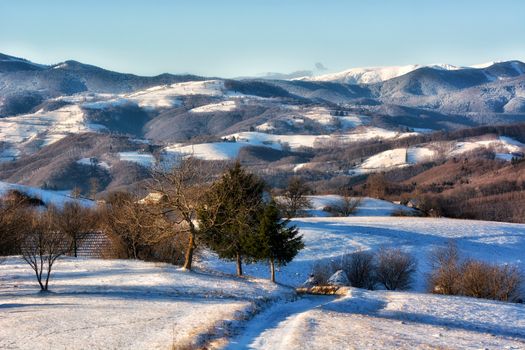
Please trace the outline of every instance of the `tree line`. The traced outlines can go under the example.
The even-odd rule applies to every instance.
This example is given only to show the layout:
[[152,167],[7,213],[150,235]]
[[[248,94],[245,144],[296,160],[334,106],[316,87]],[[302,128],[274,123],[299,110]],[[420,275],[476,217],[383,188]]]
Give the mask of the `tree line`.
[[182,265],[185,270],[192,270],[196,252],[204,248],[212,250],[221,258],[235,262],[238,276],[243,275],[243,263],[268,262],[271,280],[275,282],[275,267],[288,264],[304,246],[297,228],[289,223],[289,219],[282,216],[297,213],[301,205],[307,204],[302,196],[297,196],[295,190],[306,192],[299,181],[285,197],[292,196],[286,205],[278,204],[269,192],[265,182],[242,167],[238,162],[219,175],[201,166],[201,161],[191,158],[177,160],[170,168],[156,169],[145,186],[149,195],[143,198],[131,192],[116,192],[108,194],[104,201],[91,208],[83,207],[75,201],[65,203],[61,206],[47,205],[18,191],[12,191],[0,201],[0,255],[20,254],[33,269],[42,290],[48,290],[49,276],[57,259],[66,254],[77,256],[82,243],[89,234],[95,232],[104,234],[110,242],[102,252],[104,256],[109,257],[162,261]]

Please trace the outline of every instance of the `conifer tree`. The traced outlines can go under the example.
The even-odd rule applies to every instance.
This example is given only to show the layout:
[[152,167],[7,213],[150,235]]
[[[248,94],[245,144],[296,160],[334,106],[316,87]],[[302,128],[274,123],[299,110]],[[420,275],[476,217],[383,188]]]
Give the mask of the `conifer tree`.
[[300,250],[304,248],[304,244],[302,240],[302,236],[298,235],[298,229],[294,226],[289,226],[289,220],[281,218],[277,205],[273,201],[264,207],[264,209],[261,214],[259,225],[259,230],[258,234],[250,244],[249,249],[258,260],[268,260],[270,268],[271,281],[275,283],[275,265],[282,266],[288,263],[297,255]]
[[203,241],[222,258],[236,261],[238,276],[242,275],[242,261],[244,257],[247,261],[254,260],[250,245],[254,242],[252,237],[258,234],[258,221],[263,202],[263,192],[265,184],[261,179],[242,168],[239,162],[232,166],[211,188],[206,195],[204,202],[198,213],[200,232]]

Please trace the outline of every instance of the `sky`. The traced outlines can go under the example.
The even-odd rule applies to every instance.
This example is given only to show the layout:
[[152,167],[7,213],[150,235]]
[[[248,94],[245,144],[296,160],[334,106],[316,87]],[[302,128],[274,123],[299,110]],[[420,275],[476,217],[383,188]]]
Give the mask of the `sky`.
[[525,61],[525,1],[521,0],[323,0],[142,0],[46,0],[0,0],[0,52],[40,63],[51,64],[73,59],[113,70],[144,75],[154,75],[162,73],[190,73],[208,76],[232,77],[256,75],[268,72],[286,73],[301,70],[316,70],[316,73],[338,71],[354,67],[444,63],[463,65],[514,59]]

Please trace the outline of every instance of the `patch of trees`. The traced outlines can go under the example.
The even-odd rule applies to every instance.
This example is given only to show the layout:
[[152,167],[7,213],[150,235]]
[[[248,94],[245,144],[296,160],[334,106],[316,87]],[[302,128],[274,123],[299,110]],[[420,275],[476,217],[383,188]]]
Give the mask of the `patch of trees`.
[[127,192],[112,193],[98,209],[98,225],[109,238],[112,244],[108,255],[113,257],[161,261],[182,265],[186,270],[191,270],[196,253],[202,248],[208,248],[217,253],[220,258],[235,261],[238,275],[243,275],[243,263],[262,261],[269,263],[271,279],[275,280],[275,267],[284,265],[291,261],[302,247],[302,241],[297,229],[282,218],[276,204],[266,190],[266,184],[258,177],[250,173],[238,163],[226,170],[218,179],[215,175],[218,169],[211,169],[207,163],[193,158],[177,159],[170,167],[153,170],[152,179],[145,185],[151,194],[141,199]]
[[198,212],[199,224],[199,233],[204,243],[222,258],[236,262],[237,272],[239,276],[243,274],[242,266],[243,262],[268,261],[271,272],[271,279],[275,281],[275,264],[284,265],[293,259],[303,245],[301,238],[296,227],[288,225],[288,221],[283,221],[273,201],[265,200],[265,184],[261,179],[242,168],[241,164],[237,163],[223,174],[221,178],[212,185],[206,195],[203,203]]

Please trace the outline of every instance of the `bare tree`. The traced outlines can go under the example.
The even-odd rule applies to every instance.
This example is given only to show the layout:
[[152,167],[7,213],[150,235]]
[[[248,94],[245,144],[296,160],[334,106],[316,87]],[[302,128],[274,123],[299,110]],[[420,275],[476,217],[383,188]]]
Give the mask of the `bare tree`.
[[366,185],[368,196],[375,198],[383,199],[386,195],[387,189],[388,184],[383,173],[370,174],[367,180]]
[[111,193],[103,207],[99,208],[100,226],[108,235],[116,251],[114,251],[115,255],[122,258],[126,258],[141,259],[146,258],[149,254],[148,250],[154,245],[160,242],[172,233],[163,217],[155,212],[155,207],[143,203],[139,203],[138,199],[130,193],[122,192]]
[[365,251],[358,251],[351,254],[346,254],[342,260],[342,268],[346,273],[350,282],[353,287],[362,288],[373,289],[375,284],[375,269],[374,256],[372,253]]
[[460,293],[460,286],[459,281],[461,274],[461,258],[456,242],[450,241],[443,247],[438,247],[433,250],[430,255],[431,272],[429,278],[429,285],[431,292],[439,294],[449,294],[454,295]]
[[149,190],[159,194],[159,199],[158,204],[161,208],[161,212],[170,219],[175,229],[188,237],[187,247],[185,254],[184,269],[191,270],[195,250],[197,246],[197,236],[198,230],[195,224],[197,217],[197,209],[201,202],[212,179],[215,172],[215,168],[205,168],[202,162],[193,157],[176,159],[169,168],[159,168],[154,170],[153,175],[153,179],[148,186]]
[[335,203],[322,209],[336,216],[348,216],[354,213],[360,205],[362,201],[362,199],[358,197],[352,197],[350,189],[346,187],[342,187],[340,191],[341,199],[339,203]]
[[17,190],[13,190],[5,194],[3,198],[0,198],[0,255],[15,255],[20,254],[20,243],[22,230],[27,227],[25,220],[31,210],[39,206],[42,202],[40,199],[31,197]]
[[297,216],[302,210],[307,209],[311,207],[311,201],[307,197],[307,195],[312,194],[312,189],[299,177],[295,176],[291,178],[285,191],[281,198],[279,205],[281,210],[286,218],[291,218]]
[[43,212],[33,211],[26,222],[24,236],[21,246],[22,257],[32,268],[36,276],[39,285],[42,291],[47,291],[53,266],[57,259],[64,255],[69,249],[70,245],[65,235],[55,227],[56,215],[56,209],[51,207]]
[[57,228],[69,237],[72,245],[70,250],[73,252],[74,257],[77,257],[78,247],[92,228],[94,223],[93,214],[90,209],[83,207],[76,202],[67,202],[59,212],[56,219]]
[[376,271],[377,281],[383,285],[388,290],[395,290],[400,289],[402,290],[410,288],[412,280],[412,276],[416,269],[416,261],[410,254],[399,249],[391,248],[387,249],[382,247],[377,254],[377,269]]

